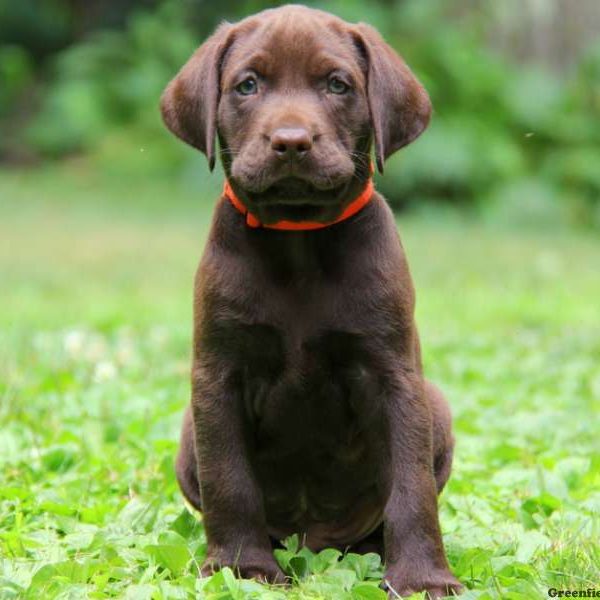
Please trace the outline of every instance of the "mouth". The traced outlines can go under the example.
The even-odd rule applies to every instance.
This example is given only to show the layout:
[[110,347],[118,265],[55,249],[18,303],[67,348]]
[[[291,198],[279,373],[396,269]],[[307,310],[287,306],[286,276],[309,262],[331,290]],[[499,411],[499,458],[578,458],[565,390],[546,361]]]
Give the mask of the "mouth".
[[261,193],[257,194],[253,194],[254,200],[257,204],[281,205],[292,208],[299,208],[310,206],[317,207],[331,204],[337,197],[340,188],[332,187],[320,187],[309,181],[296,177],[285,177],[275,182]]

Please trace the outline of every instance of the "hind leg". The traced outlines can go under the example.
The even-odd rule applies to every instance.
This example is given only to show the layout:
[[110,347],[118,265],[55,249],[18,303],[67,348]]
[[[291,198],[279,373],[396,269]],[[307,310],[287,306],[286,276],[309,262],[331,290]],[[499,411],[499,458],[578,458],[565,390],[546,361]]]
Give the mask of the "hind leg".
[[191,406],[188,406],[184,415],[181,433],[180,447],[176,461],[176,475],[181,491],[190,504],[197,510],[202,511],[196,454],[195,450],[193,420]]
[[452,433],[452,418],[449,406],[444,396],[437,386],[425,379],[425,393],[431,407],[433,423],[433,432],[434,472],[438,495],[442,491],[449,477],[452,465],[454,445],[454,437]]

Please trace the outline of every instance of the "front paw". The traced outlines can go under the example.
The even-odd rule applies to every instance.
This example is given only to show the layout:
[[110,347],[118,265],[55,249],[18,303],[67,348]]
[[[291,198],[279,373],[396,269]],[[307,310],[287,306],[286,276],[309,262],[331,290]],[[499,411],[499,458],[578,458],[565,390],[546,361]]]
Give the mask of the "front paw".
[[411,568],[389,567],[384,577],[383,585],[388,591],[388,598],[391,600],[410,596],[415,593],[424,591],[428,600],[443,598],[448,596],[453,597],[463,592],[463,587],[448,569],[433,569],[421,568],[417,565]]
[[283,572],[277,564],[273,556],[272,552],[259,549],[255,550],[249,549],[242,552],[232,553],[222,550],[211,550],[208,554],[200,569],[201,576],[206,577],[225,567],[229,567],[235,572],[238,577],[246,579],[255,579],[267,583],[283,584],[286,580]]

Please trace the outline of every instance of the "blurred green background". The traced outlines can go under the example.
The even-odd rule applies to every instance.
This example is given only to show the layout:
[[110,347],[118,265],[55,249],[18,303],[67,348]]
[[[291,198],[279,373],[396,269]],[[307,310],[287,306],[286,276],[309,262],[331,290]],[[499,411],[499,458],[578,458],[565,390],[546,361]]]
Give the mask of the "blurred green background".
[[[392,0],[366,3],[353,0],[314,3],[352,21],[365,20],[379,28],[413,68],[430,92],[436,112],[429,131],[419,142],[391,160],[379,186],[396,209],[450,207],[510,224],[600,228],[600,6],[596,0],[503,0]],[[107,177],[207,181],[203,160],[165,133],[156,104],[164,85],[221,19],[234,19],[279,3],[175,0],[68,0],[0,0],[0,165],[16,169],[85,159],[85,166]]]

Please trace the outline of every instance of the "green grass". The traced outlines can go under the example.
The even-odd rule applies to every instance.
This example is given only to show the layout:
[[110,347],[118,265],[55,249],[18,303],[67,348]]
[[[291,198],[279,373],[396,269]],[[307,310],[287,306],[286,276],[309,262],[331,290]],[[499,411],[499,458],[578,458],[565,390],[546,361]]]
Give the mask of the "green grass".
[[[185,508],[174,478],[173,464],[182,409],[188,400],[192,277],[209,224],[213,192],[201,194],[204,177],[178,182],[108,177],[76,162],[67,168],[0,175],[0,598],[165,598],[376,599],[386,597],[375,587],[382,572],[376,557],[341,556],[330,550],[315,556],[291,544],[278,558],[296,574],[296,583],[288,591],[235,580],[230,570],[203,580],[196,577],[206,546],[201,524]],[[415,280],[426,373],[446,391],[453,408],[458,443],[453,475],[440,501],[442,527],[452,569],[468,588],[467,598],[546,598],[548,588],[573,589],[600,588],[600,463],[598,433],[600,386],[600,242],[570,233],[497,230],[459,219],[434,221],[411,217],[399,221]],[[218,175],[206,185],[218,190]]]

